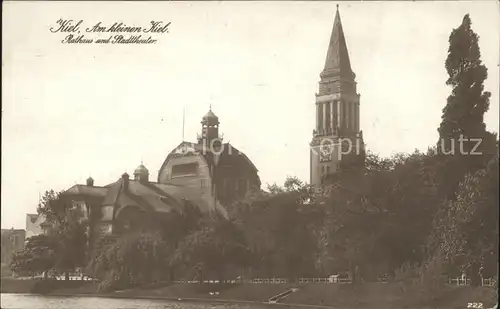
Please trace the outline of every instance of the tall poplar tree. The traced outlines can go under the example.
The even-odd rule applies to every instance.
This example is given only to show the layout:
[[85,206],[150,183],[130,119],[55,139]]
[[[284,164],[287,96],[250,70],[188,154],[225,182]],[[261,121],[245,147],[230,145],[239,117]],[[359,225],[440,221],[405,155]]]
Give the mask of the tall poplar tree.
[[444,193],[450,198],[454,198],[457,185],[467,173],[472,173],[485,166],[495,151],[495,136],[486,130],[484,115],[489,108],[490,93],[484,90],[483,84],[487,77],[487,69],[480,59],[480,50],[478,42],[478,36],[471,28],[471,20],[468,14],[464,16],[461,26],[453,30],[449,38],[449,45],[448,55],[445,64],[449,77],[445,84],[452,86],[452,91],[443,110],[442,121],[438,130],[439,134],[438,149],[441,154],[446,156],[447,165],[444,171],[446,188]]

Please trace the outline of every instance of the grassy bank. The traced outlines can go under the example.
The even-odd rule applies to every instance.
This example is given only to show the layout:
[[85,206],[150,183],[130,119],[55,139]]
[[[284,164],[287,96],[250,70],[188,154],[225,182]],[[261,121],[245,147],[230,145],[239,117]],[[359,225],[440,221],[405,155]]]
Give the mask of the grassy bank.
[[1,293],[12,293],[35,294],[46,294],[54,291],[65,290],[73,294],[79,294],[81,291],[88,290],[88,293],[96,293],[96,289],[94,285],[88,283],[88,281],[74,280],[65,281],[63,280],[26,279],[2,278],[1,283]]
[[[483,308],[492,307],[496,302],[496,294],[494,289],[483,287],[457,287],[447,286],[429,296],[428,292],[421,292],[417,289],[408,287],[397,283],[366,283],[361,285],[341,284],[318,284],[300,285],[278,284],[244,284],[240,285],[194,284],[165,284],[160,286],[146,287],[108,293],[97,293],[97,286],[90,282],[82,284],[74,283],[70,286],[56,288],[49,294],[56,295],[79,295],[133,298],[148,298],[176,300],[211,301],[217,302],[222,301],[265,303],[271,297],[294,287],[299,289],[279,302],[283,305],[307,305],[340,308],[373,309],[426,309],[430,308],[451,309],[459,309],[466,308],[468,303],[475,302],[483,303]],[[2,293],[31,293],[18,288],[33,288],[33,283],[23,279],[23,283],[16,282],[18,290],[10,289],[4,289],[4,282],[2,282]],[[10,287],[16,286],[9,282]]]
[[[212,284],[203,285],[191,284],[168,284],[160,287],[137,289],[112,293],[107,295],[119,297],[147,297],[177,299],[191,299],[220,300],[266,302],[271,297],[294,287],[300,288],[280,302],[288,305],[296,304],[345,308],[387,309],[420,308],[462,309],[467,307],[467,303],[474,302],[482,302],[485,308],[493,306],[496,302],[496,295],[493,288],[479,287],[446,287],[430,296],[426,293],[414,288],[410,289],[402,284],[394,283],[367,283],[362,285],[338,284],[313,284],[305,285],[271,284],[218,285]],[[84,287],[77,293],[92,293],[88,286],[86,291]]]
[[31,293],[34,287],[37,282],[36,280],[21,280],[9,278],[2,278],[1,281],[1,293]]
[[205,284],[201,285],[197,284],[172,284],[152,289],[133,289],[135,290],[121,292],[121,294],[131,295],[132,296],[137,295],[158,296],[184,298],[202,298],[225,299],[262,302],[266,302],[269,298],[286,290],[293,286],[284,284],[234,284],[230,285],[216,284]]
[[402,284],[392,283],[367,283],[362,285],[338,284],[314,284],[304,285],[268,284],[216,285],[174,284],[152,289],[137,289],[115,293],[123,297],[137,297],[144,296],[148,297],[187,298],[196,298],[203,299],[266,302],[270,298],[293,287],[299,288],[298,290],[282,300],[282,304],[296,305],[296,304],[333,307],[338,308],[383,309],[424,308],[459,309],[466,308],[469,302],[482,302],[485,308],[493,306],[496,302],[496,295],[493,288],[479,287],[446,287],[430,295],[425,292],[419,292],[416,288],[409,289]]
[[360,285],[308,285],[302,286],[300,290],[283,300],[284,303],[294,303],[329,306],[343,308],[379,308],[383,309],[426,308],[457,309],[467,308],[467,303],[474,302],[480,302],[484,304],[484,308],[493,306],[496,302],[496,297],[493,289],[484,287],[444,287],[439,291],[434,291],[431,296],[426,292],[421,292],[416,288],[409,288],[401,284],[393,283],[372,283]]

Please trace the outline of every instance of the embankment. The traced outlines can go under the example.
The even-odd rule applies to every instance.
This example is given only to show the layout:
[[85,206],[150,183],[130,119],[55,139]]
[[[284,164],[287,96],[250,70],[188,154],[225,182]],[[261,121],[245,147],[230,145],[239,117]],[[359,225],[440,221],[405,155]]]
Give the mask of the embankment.
[[12,293],[35,294],[45,294],[61,290],[66,290],[70,293],[75,294],[80,294],[88,289],[88,293],[96,293],[95,285],[87,281],[77,280],[54,280],[32,279],[22,280],[10,278],[2,278],[1,283],[1,293]]
[[[95,284],[88,282],[70,282],[59,281],[59,283],[50,283],[51,295],[79,295],[128,298],[144,298],[210,302],[243,302],[266,303],[271,297],[293,288],[299,289],[281,300],[277,306],[288,306],[293,307],[301,305],[320,306],[335,308],[377,309],[427,309],[431,308],[450,309],[459,309],[466,308],[468,303],[483,303],[483,308],[492,307],[496,302],[496,294],[494,288],[478,287],[456,287],[448,286],[430,295],[397,283],[367,283],[358,285],[344,284],[311,284],[301,285],[279,284],[248,284],[230,285],[206,284],[202,285],[194,284],[165,284],[161,286],[146,287],[108,293],[97,293]],[[6,287],[2,281],[2,293],[34,293],[36,285],[32,282],[14,283],[9,281]],[[48,286],[44,291],[49,290]]]
[[31,292],[37,281],[35,280],[20,280],[8,278],[2,278],[1,281],[1,293],[21,293],[25,294],[27,293],[31,293]]
[[487,308],[493,306],[496,302],[496,294],[494,288],[480,287],[460,287],[446,286],[438,291],[433,291],[431,295],[427,292],[420,291],[415,287],[408,287],[402,284],[394,283],[370,283],[358,285],[345,284],[325,285],[303,285],[300,290],[283,299],[282,303],[296,303],[300,304],[329,306],[339,308],[377,308],[392,309],[415,308],[427,308],[458,309],[467,308],[467,304],[472,302],[483,303],[483,308]]

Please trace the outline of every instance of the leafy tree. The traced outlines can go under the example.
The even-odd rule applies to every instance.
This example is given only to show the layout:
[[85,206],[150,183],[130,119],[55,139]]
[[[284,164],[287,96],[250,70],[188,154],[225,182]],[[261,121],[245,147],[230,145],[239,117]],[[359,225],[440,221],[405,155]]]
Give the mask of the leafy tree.
[[167,258],[171,249],[165,242],[159,233],[143,233],[138,232],[125,235],[112,242],[104,246],[90,262],[88,266],[89,271],[93,277],[99,279],[99,290],[106,290],[129,287],[148,283],[166,278],[169,274],[164,270],[168,268],[168,262]]
[[69,276],[69,272],[73,271],[76,267],[85,265],[86,260],[88,253],[88,240],[87,229],[88,223],[82,220],[82,215],[79,210],[74,207],[71,198],[62,193],[57,193],[51,189],[45,193],[40,202],[38,208],[38,212],[44,215],[50,226],[49,234],[57,241],[58,246],[56,252],[57,259],[55,266],[58,270],[66,273],[66,280]]
[[57,240],[50,236],[44,235],[36,235],[27,239],[24,249],[14,255],[10,266],[13,271],[17,273],[28,273],[34,276],[35,274],[44,272],[45,278],[47,275],[47,271],[53,268],[56,262]]
[[316,240],[313,236],[316,223],[322,220],[319,209],[312,202],[312,191],[310,187],[295,177],[288,177],[283,186],[274,185],[270,193],[261,193],[248,196],[244,199],[236,202],[232,206],[230,214],[245,235],[253,257],[251,266],[253,275],[262,276],[292,277],[313,275],[315,267],[315,260],[317,255]]
[[204,219],[199,229],[184,237],[178,246],[173,257],[173,263],[177,265],[183,265],[189,271],[196,271],[198,279],[202,282],[206,273],[212,273],[216,275],[219,280],[224,280],[227,272],[232,266],[238,268],[247,265],[249,251],[247,249],[244,236],[234,223],[226,219],[220,215],[216,214]]
[[267,187],[268,192],[273,195],[282,193],[284,192],[284,188],[275,183],[271,184],[273,185],[268,184]]
[[328,272],[339,272],[350,270],[354,279],[372,279],[384,272],[393,272],[408,263],[412,264],[421,262],[425,255],[425,244],[432,225],[432,218],[437,209],[438,199],[436,195],[438,184],[436,169],[440,163],[437,156],[431,151],[425,154],[417,151],[412,154],[398,154],[390,158],[381,158],[377,155],[368,152],[364,173],[350,171],[343,169],[331,177],[324,206],[325,215],[324,226],[325,243],[323,246],[325,266]]
[[464,190],[466,192],[459,192],[459,196],[464,196],[470,199],[468,202],[472,213],[469,221],[463,227],[465,238],[465,249],[470,256],[470,259],[485,268],[485,275],[489,276],[493,276],[497,275],[498,258],[499,228],[499,223],[498,219],[499,213],[499,173],[498,156],[495,159],[491,160],[485,169],[479,171],[474,175],[473,179]]
[[165,240],[173,243],[174,247],[186,236],[190,234],[199,228],[201,223],[203,219],[203,215],[198,207],[189,201],[188,200],[184,200],[183,208],[181,213],[170,214],[165,220],[157,220],[158,225],[163,228],[163,236]]
[[491,276],[497,274],[498,242],[498,157],[490,162],[486,168],[478,171],[474,175],[470,174],[460,183],[456,201],[449,201],[436,217],[435,228],[432,238],[439,246],[436,254],[440,253],[445,257],[447,268],[455,270],[456,274],[466,271],[472,278],[474,284],[478,284],[478,272],[480,265],[484,265],[487,273]]

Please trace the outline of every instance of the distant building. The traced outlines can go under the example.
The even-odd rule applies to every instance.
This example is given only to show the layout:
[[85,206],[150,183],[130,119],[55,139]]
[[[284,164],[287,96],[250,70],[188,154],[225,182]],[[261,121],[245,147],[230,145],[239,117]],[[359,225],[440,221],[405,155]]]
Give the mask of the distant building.
[[360,130],[360,97],[356,88],[355,74],[352,70],[339,12],[337,7],[335,18],[327,53],[324,68],[320,75],[319,90],[316,96],[316,127],[313,131],[313,138],[310,144],[310,184],[321,187],[328,176],[339,170],[341,161],[348,161],[359,154],[363,153],[364,145],[362,134]]
[[47,229],[50,225],[46,222],[46,220],[45,216],[37,214],[27,214],[26,217],[26,239],[33,236],[44,234],[46,233]]
[[[260,190],[261,182],[256,168],[247,156],[228,143],[222,143],[218,130],[219,120],[211,110],[202,119],[202,132],[196,143],[183,142],[169,153],[159,169],[157,182],[152,181],[149,176],[149,171],[142,163],[135,169],[132,179],[126,172],[114,182],[103,186],[96,186],[92,178],[87,179],[86,185],[78,184],[73,186],[65,191],[65,196],[69,197],[73,206],[67,215],[76,214],[79,219],[90,223],[88,228],[90,247],[100,235],[120,235],[139,228],[148,227],[147,217],[167,216],[173,212],[182,213],[187,202],[197,207],[202,213],[217,212],[226,215],[226,206],[236,199],[244,197],[249,190]],[[34,226],[32,233],[38,231]]]
[[23,250],[25,241],[26,232],[22,229],[15,229],[1,229],[1,261],[2,265],[9,264],[11,260],[13,254]]

